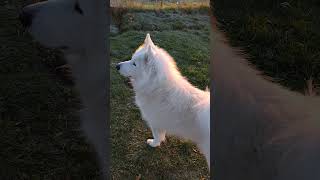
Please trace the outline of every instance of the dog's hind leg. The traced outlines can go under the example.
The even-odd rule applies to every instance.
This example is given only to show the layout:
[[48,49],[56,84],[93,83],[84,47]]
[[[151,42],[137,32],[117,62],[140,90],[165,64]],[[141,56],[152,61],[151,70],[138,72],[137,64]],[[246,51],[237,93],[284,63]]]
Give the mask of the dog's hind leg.
[[166,139],[165,138],[166,131],[161,129],[153,128],[151,126],[151,129],[153,136],[154,139],[147,139],[147,145],[148,143],[151,147],[155,147],[160,146],[161,142],[162,142]]

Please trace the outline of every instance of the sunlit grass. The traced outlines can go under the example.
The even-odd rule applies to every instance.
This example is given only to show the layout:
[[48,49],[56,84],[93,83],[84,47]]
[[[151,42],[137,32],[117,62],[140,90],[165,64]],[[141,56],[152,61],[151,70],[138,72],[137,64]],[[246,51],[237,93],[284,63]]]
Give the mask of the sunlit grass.
[[111,7],[124,7],[132,9],[148,10],[163,9],[161,10],[176,9],[196,9],[209,8],[210,1],[209,0],[195,1],[175,2],[160,2],[162,1],[154,2],[142,2],[138,1],[118,0],[114,0],[112,1],[111,2]]

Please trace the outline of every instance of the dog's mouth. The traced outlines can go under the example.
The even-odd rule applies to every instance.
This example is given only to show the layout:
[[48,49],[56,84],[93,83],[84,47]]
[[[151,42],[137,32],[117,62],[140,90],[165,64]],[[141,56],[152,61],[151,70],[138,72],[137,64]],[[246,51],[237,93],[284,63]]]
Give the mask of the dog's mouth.
[[23,25],[21,25],[21,27],[20,31],[22,34],[24,36],[29,33],[29,31],[30,27],[27,27]]
[[124,81],[128,88],[129,87],[131,89],[133,89],[131,77],[130,75],[129,77],[124,80],[126,81]]

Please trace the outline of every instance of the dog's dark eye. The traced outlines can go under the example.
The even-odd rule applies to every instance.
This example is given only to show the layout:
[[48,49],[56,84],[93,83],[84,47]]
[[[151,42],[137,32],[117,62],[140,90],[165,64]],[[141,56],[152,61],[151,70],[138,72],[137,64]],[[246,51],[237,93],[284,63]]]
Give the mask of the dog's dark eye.
[[136,66],[136,63],[134,62],[133,61],[133,65]]
[[82,15],[83,15],[83,11],[80,7],[78,2],[77,1],[74,7],[75,11]]

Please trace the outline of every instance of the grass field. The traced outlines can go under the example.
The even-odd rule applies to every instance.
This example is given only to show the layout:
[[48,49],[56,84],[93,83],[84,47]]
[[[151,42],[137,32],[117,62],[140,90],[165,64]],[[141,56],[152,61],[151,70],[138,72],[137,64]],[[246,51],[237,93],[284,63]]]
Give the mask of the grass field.
[[[192,143],[180,140],[171,136],[158,148],[150,148],[146,143],[146,139],[152,137],[150,131],[141,118],[139,111],[134,103],[134,96],[132,90],[126,86],[125,80],[115,69],[115,64],[121,61],[129,60],[132,54],[139,45],[142,44],[147,32],[151,33],[151,37],[156,44],[165,49],[174,57],[180,70],[193,84],[202,89],[209,85],[209,76],[208,72],[209,58],[209,25],[208,9],[190,9],[186,11],[182,9],[166,9],[156,10],[148,8],[148,9],[129,8],[124,10],[114,9],[113,18],[113,26],[114,32],[111,38],[111,118],[111,144],[112,148],[111,165],[112,163],[111,172],[113,179],[208,179],[208,173],[204,157],[199,152],[197,148]],[[121,10],[121,16],[118,15]]]
[[13,0],[15,1],[0,1],[0,8],[0,105],[0,179],[7,180],[12,179],[16,180],[39,179],[53,180],[68,179],[97,179],[98,166],[95,160],[93,149],[87,144],[79,128],[79,122],[77,113],[80,108],[79,100],[72,86],[57,76],[56,77],[55,67],[62,65],[64,61],[59,53],[41,48],[31,40],[28,34],[24,34],[17,18],[19,9],[22,5],[23,1]]
[[220,28],[225,31],[234,46],[242,47],[250,57],[250,61],[254,64],[267,75],[273,77],[275,81],[293,90],[303,93],[307,90],[313,94],[319,94],[320,76],[320,4],[318,0],[311,0],[307,1],[299,0],[282,1],[276,0],[272,1],[268,0],[262,0],[258,2],[253,0],[241,0],[237,1],[229,0],[214,0],[215,15],[220,23]]

